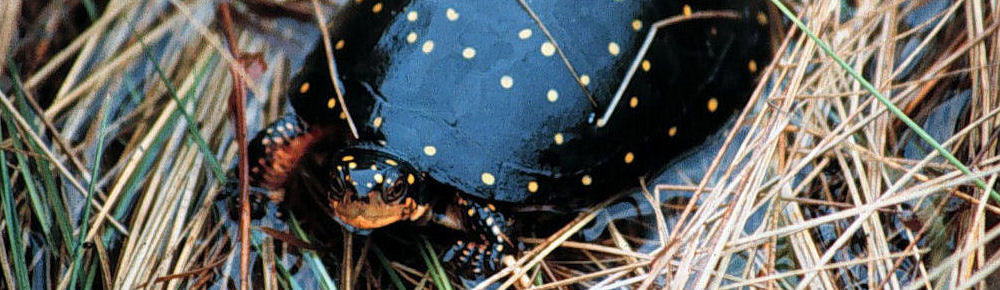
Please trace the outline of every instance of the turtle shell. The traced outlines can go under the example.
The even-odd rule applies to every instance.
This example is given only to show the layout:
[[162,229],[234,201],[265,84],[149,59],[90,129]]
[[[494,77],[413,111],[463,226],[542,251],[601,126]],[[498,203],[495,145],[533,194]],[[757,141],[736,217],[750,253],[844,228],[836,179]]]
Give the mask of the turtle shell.
[[[426,174],[431,179],[477,197],[505,202],[544,201],[555,197],[609,193],[637,183],[637,177],[652,172],[717,129],[743,105],[752,89],[757,69],[768,62],[769,51],[766,22],[760,1],[622,1],[608,0],[512,1],[364,1],[353,1],[336,14],[331,35],[336,63],[345,89],[345,102],[361,138],[321,150],[341,150],[360,146],[392,154]],[[306,122],[346,126],[345,116],[333,96],[321,43],[291,87],[314,86],[291,94],[293,106]],[[700,11],[728,11],[724,16],[684,19],[658,29],[645,56],[636,57],[654,22]],[[612,99],[635,61],[635,73],[621,98],[615,103]],[[608,109],[610,118],[601,120]]]

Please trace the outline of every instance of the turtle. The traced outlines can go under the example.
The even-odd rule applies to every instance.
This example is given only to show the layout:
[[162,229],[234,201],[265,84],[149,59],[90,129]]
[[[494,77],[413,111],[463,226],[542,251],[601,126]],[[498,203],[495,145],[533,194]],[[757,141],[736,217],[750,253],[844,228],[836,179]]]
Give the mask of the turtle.
[[364,234],[394,223],[439,224],[459,232],[444,258],[479,274],[495,271],[517,251],[508,232],[516,218],[504,208],[528,204],[565,204],[567,200],[594,200],[638,185],[639,177],[654,173],[672,158],[704,140],[746,103],[762,66],[770,61],[770,41],[764,2],[757,0],[707,0],[688,3],[675,0],[518,0],[496,1],[360,0],[346,2],[332,17],[329,42],[317,44],[285,93],[291,109],[250,140],[251,185],[269,190],[284,190],[304,160],[315,160],[306,189],[283,194],[309,197],[322,212],[352,232]]

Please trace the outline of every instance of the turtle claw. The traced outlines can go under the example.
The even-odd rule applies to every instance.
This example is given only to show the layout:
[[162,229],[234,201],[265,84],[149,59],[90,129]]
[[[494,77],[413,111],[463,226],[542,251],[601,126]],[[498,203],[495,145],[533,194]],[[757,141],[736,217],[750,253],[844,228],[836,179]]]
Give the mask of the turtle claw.
[[461,269],[466,269],[476,276],[499,270],[501,266],[501,259],[502,251],[497,251],[491,242],[477,243],[471,242],[469,243],[459,240],[445,253],[443,260],[446,262],[455,261],[456,266]]
[[505,234],[509,223],[502,213],[496,210],[495,206],[491,204],[483,205],[474,201],[458,197],[457,202],[464,221],[464,228],[472,234],[478,236],[478,241],[473,242],[457,241],[445,254],[443,260],[447,262],[455,261],[458,267],[467,269],[477,276],[498,271],[502,266],[501,258],[508,254],[512,247],[506,247],[510,242]]

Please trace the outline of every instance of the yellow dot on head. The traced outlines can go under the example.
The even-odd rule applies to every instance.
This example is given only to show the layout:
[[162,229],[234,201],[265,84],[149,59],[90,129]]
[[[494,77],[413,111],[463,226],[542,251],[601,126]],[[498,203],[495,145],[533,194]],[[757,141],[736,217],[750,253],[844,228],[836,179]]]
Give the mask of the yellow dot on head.
[[537,191],[539,187],[538,183],[535,181],[529,181],[528,186],[528,191],[532,193],[538,192]]
[[467,211],[467,215],[469,216],[473,216],[475,213],[474,209],[471,209],[471,208]]
[[523,40],[531,37],[532,33],[532,31],[530,28],[526,28],[521,30],[518,32],[518,37]]
[[431,40],[426,40],[422,46],[422,51],[426,54],[428,54],[432,52],[434,48],[434,42]]
[[476,50],[474,48],[470,47],[466,47],[462,52],[462,56],[466,59],[470,59],[474,58],[476,54]]
[[383,121],[382,117],[376,117],[373,121],[373,125],[375,128],[379,128],[382,125]]
[[407,13],[406,19],[411,22],[413,22],[417,20],[418,18],[418,12],[414,11],[411,11]]
[[546,41],[541,45],[540,49],[542,54],[547,57],[552,56],[555,52],[555,46],[550,42]]
[[398,166],[398,163],[395,161],[391,159],[387,159],[386,158],[385,163],[391,166]]
[[351,155],[347,155],[342,157],[342,161],[351,161],[355,159],[355,157]]
[[584,175],[581,179],[581,183],[586,186],[590,185],[592,183],[592,179],[591,176],[587,175]]
[[646,72],[648,72],[651,68],[651,63],[647,60],[643,60],[641,63],[642,70]]
[[546,97],[549,102],[553,102],[557,101],[558,97],[558,93],[555,89],[551,89],[547,91]]
[[417,41],[418,37],[418,35],[414,32],[410,32],[406,37],[406,41],[409,43],[413,43]]
[[718,106],[719,104],[717,99],[713,97],[708,100],[707,105],[709,112],[715,112],[718,108]]
[[449,7],[446,11],[446,16],[449,21],[456,21],[459,17],[459,13],[457,13],[454,9],[450,8]]
[[333,109],[336,105],[336,98],[330,98],[328,101],[327,106],[329,109]]
[[631,152],[627,152],[625,156],[624,157],[624,162],[627,164],[629,164],[633,162],[634,160],[634,154]]
[[642,27],[642,21],[641,21],[637,19],[632,21],[631,26],[634,29],[632,30],[639,31]]
[[637,98],[638,97],[633,96],[630,100],[629,102],[629,106],[632,108],[636,108],[639,102]]
[[683,7],[683,15],[686,17],[690,17],[692,13],[692,9],[689,5],[685,4]]
[[676,135],[677,131],[677,127],[676,126],[672,126],[668,131],[668,136],[672,137]]
[[415,176],[412,174],[408,174],[407,179],[407,183],[409,184],[413,184],[415,181]]
[[485,172],[481,174],[481,180],[484,184],[489,185],[493,185],[495,182],[495,178],[492,174],[488,172]]
[[339,115],[339,118],[343,120],[346,120],[347,117],[345,112],[342,111]]
[[310,86],[309,82],[304,82],[299,88],[299,92],[304,94],[305,93],[309,91]]
[[562,144],[564,140],[564,136],[560,133],[556,133],[554,136],[554,141],[556,145],[560,145]]
[[590,77],[588,75],[584,74],[580,76],[579,82],[584,86],[585,86],[589,85],[590,81]]
[[767,25],[768,21],[768,19],[765,13],[761,12],[758,12],[756,16],[756,19],[761,26]]
[[343,40],[338,40],[336,44],[335,45],[335,50],[339,50],[343,49],[345,45],[345,41]]
[[375,173],[377,174],[374,174],[373,178],[376,182],[377,183],[381,184],[384,180],[384,178],[381,174]]
[[608,50],[611,55],[616,56],[620,53],[620,49],[619,45],[615,42],[610,42],[608,45]]
[[513,85],[513,80],[511,76],[505,75],[501,77],[500,82],[501,86],[505,89],[510,89]]
[[757,65],[757,64],[754,60],[750,60],[748,64],[748,68],[751,73],[756,73],[758,68]]
[[351,162],[347,164],[349,169],[353,169],[357,167],[357,165],[355,162]]
[[433,156],[437,153],[436,148],[436,147],[428,145],[423,148],[425,155],[429,156]]
[[382,11],[383,6],[384,5],[380,2],[373,4],[372,11],[374,13],[378,13]]

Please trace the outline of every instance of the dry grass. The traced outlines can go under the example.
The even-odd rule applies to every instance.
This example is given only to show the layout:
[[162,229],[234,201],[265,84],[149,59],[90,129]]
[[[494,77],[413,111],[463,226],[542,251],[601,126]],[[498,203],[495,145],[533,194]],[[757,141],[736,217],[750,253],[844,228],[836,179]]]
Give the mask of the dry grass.
[[[508,268],[488,279],[506,287],[530,281],[538,288],[592,287],[753,288],[851,288],[986,287],[995,268],[996,205],[966,176],[928,150],[878,102],[799,30],[787,27],[775,36],[779,54],[770,65],[760,64],[765,76],[732,133],[721,135],[722,152],[694,176],[664,179],[631,196],[648,209],[642,217],[608,222],[601,216],[624,195],[613,197],[584,212],[548,238],[522,238],[529,249]],[[35,66],[29,58],[11,58],[13,65],[29,67],[18,75],[7,67],[8,57],[0,57],[3,132],[10,192],[2,196],[12,207],[4,217],[0,267],[5,287],[14,288],[27,282],[36,287],[65,289],[73,285],[97,285],[104,288],[165,288],[219,286],[235,278],[234,245],[223,242],[232,230],[213,216],[213,202],[236,153],[225,103],[232,86],[227,64],[235,59],[223,46],[214,12],[214,0],[110,1],[88,26],[54,50],[0,45],[0,56],[26,51],[45,56]],[[792,7],[816,34],[910,116],[947,140],[939,140],[991,187],[999,172],[996,140],[1000,49],[998,3],[956,0],[929,14],[916,8],[924,1],[878,3],[860,0],[848,16],[838,1],[820,0]],[[353,287],[402,285],[411,288],[439,288],[450,283],[433,265],[389,260],[372,240],[358,236],[339,245],[360,256],[297,250],[297,224],[255,224],[256,251],[264,271],[255,285],[267,289],[297,287]],[[255,20],[240,33],[240,48],[250,52],[263,52],[269,70],[249,85],[248,126],[252,132],[277,117],[284,103],[280,96],[290,72],[310,37],[283,20]],[[930,121],[963,91],[969,95],[965,114],[949,113],[959,126]],[[0,44],[18,43],[17,29],[25,30],[16,17],[0,17]],[[87,231],[80,234],[75,219],[89,195],[94,196]],[[28,0],[0,0],[0,15],[18,15]],[[582,242],[578,233],[596,223],[607,223],[598,240]],[[22,271],[46,271],[48,281],[23,281]],[[109,123],[105,129],[94,120],[106,101]],[[11,230],[22,231],[21,247],[7,238]],[[102,132],[106,132],[107,147],[95,148]],[[900,25],[919,13],[924,13],[919,23]],[[33,109],[28,99],[43,100],[44,108]],[[272,227],[296,234],[262,233]],[[76,246],[81,234],[92,246]],[[688,192],[679,200],[666,193]],[[781,17],[776,11],[770,19],[775,25]],[[90,175],[100,160],[97,177]]]

